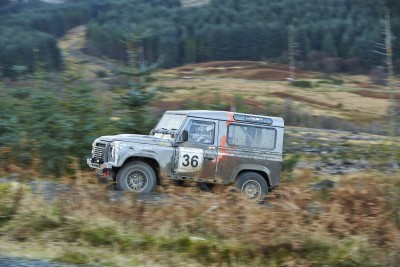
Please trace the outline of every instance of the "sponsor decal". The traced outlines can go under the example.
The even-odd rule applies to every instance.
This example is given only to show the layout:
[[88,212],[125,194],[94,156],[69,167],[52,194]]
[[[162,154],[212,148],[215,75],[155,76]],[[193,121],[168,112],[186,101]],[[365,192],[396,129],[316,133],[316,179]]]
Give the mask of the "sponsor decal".
[[260,123],[267,124],[272,124],[273,122],[271,118],[259,117],[255,116],[243,115],[239,114],[235,114],[234,117],[235,120],[238,121],[244,121]]

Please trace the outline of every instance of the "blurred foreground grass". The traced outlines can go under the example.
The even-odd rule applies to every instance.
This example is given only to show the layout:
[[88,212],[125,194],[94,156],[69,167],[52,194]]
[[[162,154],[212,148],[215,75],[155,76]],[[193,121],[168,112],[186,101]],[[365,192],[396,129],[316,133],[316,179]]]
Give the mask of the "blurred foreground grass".
[[11,182],[0,184],[0,250],[2,254],[45,258],[69,263],[111,266],[175,266],[179,265],[188,266],[398,266],[400,262],[400,177],[398,173],[390,176],[369,172],[338,176],[338,187],[316,191],[309,185],[322,179],[308,170],[297,170],[296,177],[282,183],[281,198],[276,198],[271,194],[264,205],[251,204],[229,188],[215,187],[213,193],[202,192],[195,187],[175,187],[171,185],[158,188],[159,193],[168,195],[167,199],[151,202],[140,201],[135,194],[126,194],[117,200],[109,196],[111,192],[97,185],[85,182],[93,179],[92,174],[80,173],[80,180],[66,180],[70,185],[68,190],[59,192],[56,200],[44,201],[42,196],[33,193],[22,179],[21,183]]

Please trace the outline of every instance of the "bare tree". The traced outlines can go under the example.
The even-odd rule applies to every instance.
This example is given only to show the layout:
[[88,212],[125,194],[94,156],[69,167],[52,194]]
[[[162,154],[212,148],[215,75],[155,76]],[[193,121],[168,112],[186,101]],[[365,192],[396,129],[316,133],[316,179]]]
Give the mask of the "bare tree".
[[383,26],[382,33],[384,39],[384,43],[374,42],[374,52],[385,56],[386,62],[386,68],[381,69],[386,69],[387,75],[386,80],[386,85],[389,89],[390,103],[388,110],[389,123],[388,132],[391,137],[392,147],[389,152],[390,155],[389,164],[393,164],[396,160],[397,144],[396,140],[397,118],[397,111],[395,97],[394,83],[393,58],[392,41],[393,41],[391,29],[391,24],[390,11],[386,8],[385,17],[382,21]]
[[392,145],[388,152],[389,156],[388,164],[395,164],[396,159],[397,147],[396,136],[398,120],[398,114],[396,106],[399,106],[396,103],[395,93],[397,90],[395,89],[393,69],[393,53],[392,46],[393,38],[391,28],[390,17],[390,13],[388,9],[386,9],[385,18],[381,20],[382,26],[381,30],[383,42],[372,42],[373,46],[373,52],[385,57],[384,58],[385,66],[377,66],[370,74],[376,74],[376,70],[379,70],[381,73],[379,78],[384,79],[383,84],[387,86],[389,95],[390,103],[387,113],[388,117],[388,128],[387,132],[391,139]]
[[385,29],[385,38],[386,52],[387,56],[386,59],[387,63],[388,79],[388,86],[390,90],[390,104],[389,108],[388,113],[390,120],[390,132],[392,139],[393,144],[391,154],[390,162],[396,161],[397,142],[396,141],[396,126],[397,122],[396,115],[396,103],[394,95],[393,82],[394,79],[393,64],[392,37],[391,31],[390,14],[389,10],[387,8],[384,21]]
[[297,45],[296,43],[295,30],[293,26],[291,25],[290,24],[288,31],[288,48],[289,66],[290,80],[293,81],[295,80],[295,58]]

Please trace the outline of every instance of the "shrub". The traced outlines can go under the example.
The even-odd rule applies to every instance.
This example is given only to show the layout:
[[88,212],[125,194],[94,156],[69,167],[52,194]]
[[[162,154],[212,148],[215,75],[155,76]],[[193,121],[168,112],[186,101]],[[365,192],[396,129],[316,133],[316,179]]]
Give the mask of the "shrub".
[[98,78],[106,78],[108,75],[106,71],[104,70],[100,70],[96,71],[96,74]]
[[14,213],[13,205],[12,201],[10,201],[12,187],[11,183],[3,183],[5,184],[0,184],[0,225],[6,222],[11,219],[11,217]]
[[307,88],[312,88],[313,86],[313,85],[310,81],[298,80],[296,81],[292,81],[290,84],[296,87]]
[[93,246],[105,246],[112,245],[117,238],[118,236],[116,229],[110,226],[100,227],[102,226],[94,226],[90,227],[84,227],[78,230],[79,231],[78,235],[84,240],[86,241]]
[[300,158],[300,156],[296,154],[294,155],[290,155],[289,157],[285,157],[284,161],[283,162],[283,172],[286,173],[292,173],[296,165]]

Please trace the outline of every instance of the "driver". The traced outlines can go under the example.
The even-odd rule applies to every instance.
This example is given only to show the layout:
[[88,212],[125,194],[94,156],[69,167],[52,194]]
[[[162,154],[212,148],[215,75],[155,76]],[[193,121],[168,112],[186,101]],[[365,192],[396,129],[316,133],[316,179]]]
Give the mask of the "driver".
[[205,132],[202,131],[202,134],[197,138],[196,142],[201,143],[207,144],[211,144],[213,141],[213,125],[209,125],[205,127]]

